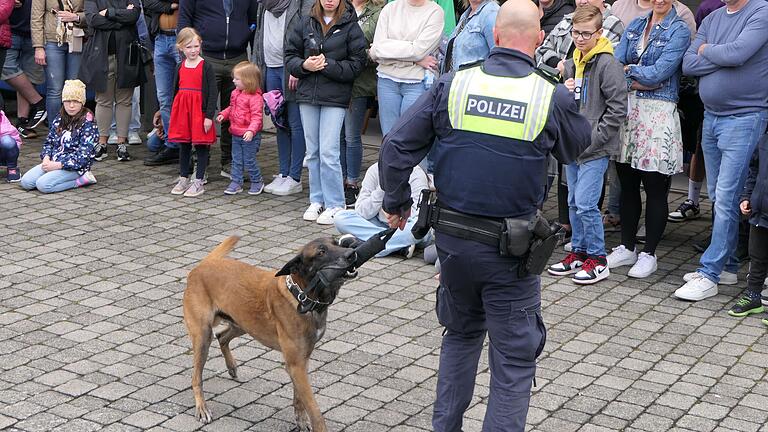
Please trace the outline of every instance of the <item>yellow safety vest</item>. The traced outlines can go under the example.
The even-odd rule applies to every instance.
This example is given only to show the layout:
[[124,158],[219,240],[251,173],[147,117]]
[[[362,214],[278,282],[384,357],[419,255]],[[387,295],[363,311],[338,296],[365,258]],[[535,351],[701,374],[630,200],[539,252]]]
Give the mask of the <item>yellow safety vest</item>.
[[556,86],[535,73],[519,78],[502,77],[486,74],[479,65],[456,73],[451,85],[448,102],[449,118],[453,129],[475,132],[532,142],[541,133],[548,119],[550,105]]

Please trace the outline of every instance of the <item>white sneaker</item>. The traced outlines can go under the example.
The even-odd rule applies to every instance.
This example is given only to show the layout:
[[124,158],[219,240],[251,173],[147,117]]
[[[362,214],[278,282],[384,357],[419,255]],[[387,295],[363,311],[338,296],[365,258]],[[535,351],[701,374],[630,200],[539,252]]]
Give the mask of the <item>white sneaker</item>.
[[130,131],[128,135],[128,144],[131,145],[138,145],[142,144],[142,140],[137,131]]
[[302,192],[302,186],[300,182],[295,181],[292,177],[288,176],[289,177],[284,178],[282,182],[272,190],[273,195],[284,196],[290,195]]
[[614,248],[613,248],[611,253],[607,257],[608,264],[608,268],[616,268],[621,266],[634,265],[637,261],[638,257],[636,249],[633,251],[629,251],[624,245],[620,245]]
[[273,193],[273,190],[281,184],[287,177],[283,176],[279,174],[274,176],[274,180],[264,187],[264,192],[269,193]]
[[316,203],[311,203],[303,215],[303,219],[307,221],[317,221],[320,215],[323,210],[322,204]]
[[572,242],[567,242],[563,247],[564,251],[568,252],[572,252]]
[[302,165],[304,168],[308,168],[308,156],[306,153],[303,159]]
[[677,298],[692,301],[698,301],[717,295],[718,291],[717,284],[705,277],[698,277],[688,282],[684,285],[676,290],[674,294]]
[[[737,276],[736,274],[731,272],[723,271],[720,275],[720,280],[719,284],[726,285],[734,285],[738,283]],[[704,277],[701,273],[697,272],[686,273],[683,277],[683,280],[686,282],[696,279]]]
[[107,143],[111,145],[116,145],[118,142],[118,138],[115,132],[110,132]]
[[329,208],[324,211],[317,217],[316,222],[321,225],[333,225],[333,219],[334,215],[345,208],[341,207],[335,207],[333,208]]
[[636,262],[628,272],[628,276],[636,278],[644,278],[649,276],[654,273],[657,269],[657,260],[656,256],[643,252],[638,255]]

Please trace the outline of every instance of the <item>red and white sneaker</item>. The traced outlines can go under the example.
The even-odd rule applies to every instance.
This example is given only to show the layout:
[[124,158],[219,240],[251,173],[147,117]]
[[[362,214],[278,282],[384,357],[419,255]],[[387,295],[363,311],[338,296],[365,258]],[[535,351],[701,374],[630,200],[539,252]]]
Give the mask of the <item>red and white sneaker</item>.
[[579,271],[587,258],[586,253],[575,252],[571,252],[560,262],[554,264],[548,268],[548,273],[558,276],[568,275]]
[[589,256],[583,264],[580,271],[576,273],[572,279],[573,282],[577,284],[584,285],[593,284],[608,277],[610,274],[606,257],[604,256]]

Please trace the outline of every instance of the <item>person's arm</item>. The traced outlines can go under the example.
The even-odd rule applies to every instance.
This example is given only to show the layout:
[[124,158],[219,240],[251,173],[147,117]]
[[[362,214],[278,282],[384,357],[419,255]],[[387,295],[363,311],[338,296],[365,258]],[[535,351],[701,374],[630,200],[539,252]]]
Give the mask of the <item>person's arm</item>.
[[750,161],[748,175],[741,196],[740,202],[745,200],[750,201],[756,184],[759,172],[759,148],[762,141],[768,139],[768,135],[763,134],[761,141],[755,149]]
[[494,37],[493,30],[498,13],[498,9],[494,10],[486,15],[484,21],[482,25],[482,31],[485,38],[487,47],[489,51],[495,46],[495,42]]
[[[181,31],[180,30],[186,27],[193,27],[194,15],[197,0],[180,0],[179,5],[179,11],[177,25],[177,30]],[[290,19],[287,16],[286,19]]]
[[626,120],[628,109],[628,100],[627,89],[622,66],[619,62],[612,58],[599,70],[600,90],[606,106],[605,110],[600,117],[591,141],[595,149],[604,148],[610,140],[619,135],[621,127]]
[[231,109],[231,105],[220,111],[219,115],[221,116],[223,120],[221,121],[228,121],[230,116]]
[[249,103],[251,115],[251,119],[250,123],[247,130],[255,133],[262,132],[263,124],[264,102],[263,97],[261,92],[257,92],[256,94],[249,98]]
[[177,0],[173,2],[158,0],[144,0],[143,2],[144,10],[153,14],[169,14],[173,13],[172,4],[187,1],[185,0]]
[[629,39],[626,35],[626,30],[622,35],[618,44],[615,48],[614,53],[615,58],[621,63],[625,65],[629,63],[628,57],[628,53]]
[[128,5],[134,6],[130,9],[112,8],[107,9],[106,17],[110,20],[125,25],[135,25],[138,20],[141,9],[139,3],[135,0],[128,0]]
[[614,49],[615,50],[620,42],[625,29],[623,24],[616,16],[610,15],[603,21],[603,36],[607,38],[611,42]]
[[545,64],[551,67],[555,67],[561,59],[558,54],[557,49],[558,42],[563,43],[557,39],[560,32],[558,27],[548,34],[542,45],[537,48],[535,52],[535,58],[538,65]]
[[249,0],[248,12],[248,22],[249,26],[252,24],[257,24],[259,21],[259,1],[255,0]]
[[[33,48],[43,48],[45,40],[44,29],[45,11],[45,0],[32,0],[30,19],[30,28],[32,44]],[[7,6],[3,4],[0,7],[0,22],[6,22],[8,18],[3,18],[4,13],[3,9]],[[11,11],[13,8],[13,1],[3,0],[4,3],[10,3]]]
[[53,123],[49,128],[49,132],[45,140],[42,145],[40,156],[41,161],[46,158],[44,157],[52,158],[53,154],[53,145],[59,138],[56,132],[60,123],[60,117],[57,116]]
[[[302,66],[305,60],[304,54],[303,25],[296,25],[292,30],[284,47],[284,56],[285,66],[290,75],[300,79],[309,77],[312,73],[312,72],[305,70]],[[302,24],[305,22],[302,18]]]
[[8,21],[14,9],[14,4],[15,4],[14,0],[0,0],[0,22],[4,22]]
[[363,70],[367,61],[366,48],[367,44],[363,33],[358,24],[351,24],[347,39],[347,47],[348,57],[342,60],[336,60],[326,57],[326,67],[319,71],[325,77],[338,82],[346,82],[351,83],[358,77]]
[[558,85],[553,96],[551,119],[555,137],[555,144],[552,150],[554,156],[561,164],[569,164],[575,161],[591,144],[591,126],[588,120],[580,114],[576,101],[567,89],[562,85]]
[[642,85],[650,87],[656,86],[668,79],[679,69],[684,55],[690,43],[690,31],[687,26],[682,22],[669,34],[669,41],[663,50],[661,54],[652,65],[643,66],[639,65],[630,65],[627,72],[627,77],[636,81]]
[[695,38],[688,48],[684,56],[682,66],[682,70],[685,75],[698,77],[707,75],[722,68],[702,56],[698,53],[700,46],[706,43],[710,19],[705,19],[698,31]]
[[[383,35],[379,38],[378,31],[382,26],[377,25],[377,33],[374,38],[374,43],[371,48],[372,58],[385,58],[401,60],[419,61],[435,50],[439,43],[443,32],[444,21],[443,17],[443,13],[441,9],[436,9],[418,35],[414,41],[406,41],[391,39]],[[400,23],[396,25],[408,25]]]
[[94,0],[85,0],[85,9],[84,13],[86,17],[87,26],[97,30],[113,30],[120,29],[122,26],[118,23],[110,20],[99,13],[98,6]]
[[204,114],[206,119],[214,120],[217,107],[218,91],[216,80],[215,71],[212,64],[205,61],[203,77],[206,81],[202,84],[206,86],[207,94],[207,100],[205,103],[205,109]]
[[754,56],[756,52],[768,43],[768,8],[763,8],[748,19],[744,28],[740,33],[736,40],[728,43],[720,44],[706,44],[700,55],[714,64],[723,67],[736,67],[741,66]]
[[371,219],[377,216],[382,208],[384,193],[379,184],[379,178],[378,165],[374,165],[367,170],[363,179],[355,206],[355,212],[365,219]]
[[[443,91],[448,91],[450,84],[449,78],[441,78],[410,107],[401,116],[389,133],[385,136],[381,147],[379,159],[381,186],[385,193],[383,208],[388,214],[403,215],[409,213],[413,204],[410,187],[409,180],[412,169],[426,156],[434,141],[436,134],[433,122],[433,113]],[[453,74],[445,75],[452,80]]]

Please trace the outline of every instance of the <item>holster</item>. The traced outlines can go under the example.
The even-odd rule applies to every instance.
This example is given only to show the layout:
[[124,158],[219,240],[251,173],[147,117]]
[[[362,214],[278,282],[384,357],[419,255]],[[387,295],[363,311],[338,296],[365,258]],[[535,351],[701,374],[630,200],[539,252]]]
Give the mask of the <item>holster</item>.
[[425,237],[434,224],[435,208],[436,195],[434,191],[427,189],[422,189],[419,202],[417,207],[419,211],[417,219],[411,230],[415,239],[419,240]]
[[520,270],[526,274],[539,275],[544,271],[553,252],[559,241],[564,236],[565,232],[561,225],[557,223],[549,224],[541,214],[541,212],[537,212],[536,216],[530,221],[529,228],[533,235],[527,256],[525,259],[525,264]]

